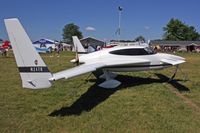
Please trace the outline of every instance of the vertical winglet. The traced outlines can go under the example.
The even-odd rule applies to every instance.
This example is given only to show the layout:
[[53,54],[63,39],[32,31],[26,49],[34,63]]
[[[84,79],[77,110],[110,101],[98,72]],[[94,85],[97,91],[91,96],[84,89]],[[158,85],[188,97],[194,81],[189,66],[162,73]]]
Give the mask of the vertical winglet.
[[85,53],[86,51],[80,41],[77,36],[72,36],[75,49],[78,53]]
[[22,86],[25,88],[38,89],[43,88],[47,88],[51,86],[51,82],[49,80],[52,76],[43,60],[42,59],[34,47],[31,41],[21,24],[17,18],[13,18],[11,19],[5,19],[5,24],[8,34],[12,47],[17,64],[20,74],[22,81]]

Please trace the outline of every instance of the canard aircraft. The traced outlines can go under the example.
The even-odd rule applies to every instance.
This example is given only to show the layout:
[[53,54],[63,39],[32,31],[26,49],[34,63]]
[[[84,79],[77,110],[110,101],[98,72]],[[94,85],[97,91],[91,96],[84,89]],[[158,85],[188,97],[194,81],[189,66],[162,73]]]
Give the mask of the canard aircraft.
[[10,19],[4,19],[9,38],[10,39],[14,54],[22,81],[22,85],[24,88],[37,89],[47,88],[51,87],[53,81],[61,79],[66,79],[74,77],[85,73],[101,71],[104,73],[98,77],[106,79],[103,83],[99,84],[100,87],[105,88],[115,88],[119,86],[122,82],[115,80],[116,74],[112,72],[122,72],[143,71],[166,68],[172,66],[177,66],[185,62],[185,59],[179,56],[169,54],[159,53],[155,53],[151,48],[143,46],[139,46],[115,47],[86,54],[81,54],[86,52],[79,40],[76,36],[73,37],[73,41],[77,52],[76,58],[70,62],[75,62],[80,65],[73,68],[58,72],[52,74],[40,56],[36,51],[32,43],[24,29],[17,18]]

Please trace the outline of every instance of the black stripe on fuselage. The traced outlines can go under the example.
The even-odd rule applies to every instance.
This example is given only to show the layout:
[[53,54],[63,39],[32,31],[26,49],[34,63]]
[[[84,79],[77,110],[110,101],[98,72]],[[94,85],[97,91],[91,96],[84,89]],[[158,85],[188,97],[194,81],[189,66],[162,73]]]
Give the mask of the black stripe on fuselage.
[[78,54],[89,54],[86,52],[78,52]]
[[49,72],[48,68],[43,66],[31,66],[29,67],[18,67],[20,73],[44,73]]
[[160,67],[171,66],[171,64],[158,64],[156,65],[121,65],[111,66],[107,66],[103,68],[137,68],[150,67]]

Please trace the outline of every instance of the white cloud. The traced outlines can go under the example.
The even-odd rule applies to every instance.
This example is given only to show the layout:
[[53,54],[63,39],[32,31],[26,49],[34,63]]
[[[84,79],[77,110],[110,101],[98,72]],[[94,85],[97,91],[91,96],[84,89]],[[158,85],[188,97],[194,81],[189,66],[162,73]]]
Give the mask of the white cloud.
[[145,31],[146,30],[149,30],[151,28],[148,26],[144,26]]
[[87,31],[95,31],[97,30],[93,27],[89,26],[84,29]]

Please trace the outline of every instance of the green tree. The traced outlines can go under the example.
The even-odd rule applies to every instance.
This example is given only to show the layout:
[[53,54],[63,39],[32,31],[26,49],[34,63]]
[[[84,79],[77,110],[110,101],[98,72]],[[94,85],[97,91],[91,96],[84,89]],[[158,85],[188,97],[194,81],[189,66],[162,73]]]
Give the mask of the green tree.
[[135,41],[144,42],[145,42],[145,38],[143,36],[139,36],[135,38]]
[[80,39],[83,38],[82,32],[79,30],[79,26],[75,25],[74,23],[70,23],[70,24],[65,25],[63,29],[63,35],[62,33],[63,37],[63,40],[68,43],[71,44],[72,44],[72,36],[76,36]]
[[165,40],[169,40],[182,41],[186,40],[188,41],[192,41],[199,40],[200,38],[200,34],[196,31],[195,27],[187,25],[179,20],[177,19],[173,19],[173,17],[163,29],[165,32],[163,38]]

